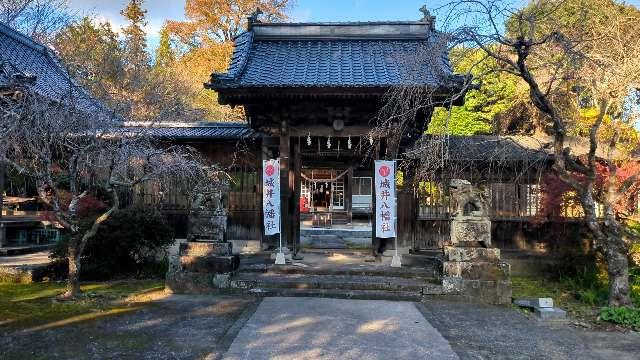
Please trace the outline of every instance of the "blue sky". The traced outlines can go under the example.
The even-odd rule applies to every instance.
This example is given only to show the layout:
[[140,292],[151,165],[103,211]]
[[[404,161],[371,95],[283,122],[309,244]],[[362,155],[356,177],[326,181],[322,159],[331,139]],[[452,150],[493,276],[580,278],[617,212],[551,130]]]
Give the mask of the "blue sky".
[[[296,4],[291,13],[291,21],[303,22],[340,21],[369,21],[392,20],[417,20],[421,18],[421,13],[417,10],[425,3],[429,9],[435,9],[449,1],[447,0],[341,0],[297,0]],[[150,48],[154,49],[158,42],[158,33],[164,22],[169,19],[179,20],[184,18],[184,0],[146,0],[145,4],[147,11],[148,24],[146,29],[149,39]],[[93,15],[102,21],[109,21],[117,31],[123,24],[123,20],[119,13],[129,0],[68,0],[70,7],[80,15],[87,14]],[[640,7],[640,0],[629,0],[625,2]]]
[[[430,9],[434,9],[448,2],[447,0],[329,0],[297,0],[291,14],[291,20],[300,22],[315,21],[367,21],[390,20],[417,20],[421,18],[421,13],[417,10],[425,3]],[[151,47],[155,47],[158,41],[158,32],[166,19],[183,20],[184,0],[145,0],[147,11],[148,25],[146,29],[148,34]],[[123,24],[123,20],[119,13],[129,0],[68,0],[70,7],[80,14],[90,14],[96,16],[101,20],[110,22],[117,31]],[[640,0],[630,0],[626,2],[640,7]]]

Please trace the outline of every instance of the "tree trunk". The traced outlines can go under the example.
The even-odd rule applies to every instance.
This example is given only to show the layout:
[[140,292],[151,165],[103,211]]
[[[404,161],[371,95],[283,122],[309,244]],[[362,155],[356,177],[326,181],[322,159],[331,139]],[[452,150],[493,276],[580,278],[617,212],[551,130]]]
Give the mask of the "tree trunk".
[[631,304],[630,293],[628,260],[627,255],[626,246],[620,232],[615,231],[607,231],[607,246],[605,250],[609,280],[609,293],[608,302],[609,306],[625,306]]
[[[597,218],[596,209],[596,205],[590,190],[586,190],[580,197],[585,215],[585,221],[593,236],[596,248],[600,250],[604,253],[609,280],[609,291],[608,302],[610,306],[621,306],[631,304],[630,293],[628,261],[626,245],[622,236],[622,230],[613,213],[610,204],[605,203],[605,217],[604,222]],[[586,189],[590,189],[589,185]]]
[[68,265],[68,276],[66,290],[64,294],[60,297],[67,299],[72,299],[76,297],[81,294],[79,275],[80,277],[80,255],[78,252],[78,239],[72,239],[69,244],[68,249],[67,255]]

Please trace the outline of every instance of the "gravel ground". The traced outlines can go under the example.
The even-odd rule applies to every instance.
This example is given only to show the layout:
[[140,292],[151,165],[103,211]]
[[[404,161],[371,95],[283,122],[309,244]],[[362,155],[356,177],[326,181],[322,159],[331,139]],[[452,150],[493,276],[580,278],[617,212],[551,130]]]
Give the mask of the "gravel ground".
[[88,320],[69,325],[42,330],[0,334],[0,359],[219,359],[234,338],[234,324],[239,317],[256,305],[256,299],[249,297],[173,295],[166,298],[157,300],[137,311],[98,320]]
[[632,332],[625,333],[584,330],[573,326],[569,323],[544,323],[510,308],[485,305],[429,301],[418,305],[425,318],[444,336],[461,359],[613,359],[617,360],[640,359],[640,334]]

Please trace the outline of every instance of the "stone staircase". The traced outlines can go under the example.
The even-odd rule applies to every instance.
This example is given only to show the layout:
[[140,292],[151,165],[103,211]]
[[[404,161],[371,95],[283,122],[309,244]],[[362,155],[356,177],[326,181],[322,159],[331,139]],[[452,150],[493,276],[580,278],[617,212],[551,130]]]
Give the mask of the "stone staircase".
[[424,267],[398,268],[391,268],[387,265],[376,264],[340,265],[331,264],[327,266],[303,266],[291,265],[277,266],[269,264],[242,265],[240,270],[230,281],[231,288],[262,296],[298,296],[390,300],[420,301],[426,296],[439,295],[443,293],[439,275],[436,269]]
[[359,228],[351,229],[326,229],[304,228],[300,230],[300,237],[302,245],[307,247],[319,249],[342,249],[350,247],[370,247],[371,241],[371,229],[363,229]]

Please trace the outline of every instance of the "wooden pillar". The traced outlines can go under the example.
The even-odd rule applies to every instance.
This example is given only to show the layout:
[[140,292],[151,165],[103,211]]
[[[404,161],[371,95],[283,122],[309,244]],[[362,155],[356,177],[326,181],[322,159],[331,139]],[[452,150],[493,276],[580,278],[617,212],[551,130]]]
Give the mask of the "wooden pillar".
[[4,193],[5,189],[4,188],[5,168],[4,164],[0,164],[0,247],[7,245],[6,234],[6,230],[3,222],[2,221],[2,212],[4,209],[3,203],[4,199]]
[[259,239],[261,248],[265,241],[264,234],[264,225],[263,202],[263,175],[264,169],[262,168],[263,160],[267,160],[267,149],[264,143],[261,138],[259,147],[258,156],[256,156],[257,181],[256,186],[257,207],[258,218],[256,224],[259,228]]
[[354,181],[353,178],[353,166],[354,165],[350,164],[346,176],[346,181],[344,191],[344,200],[345,210],[347,211],[347,215],[350,222],[352,222],[352,198]]
[[300,144],[300,138],[298,137],[293,140],[295,143],[293,146],[293,170],[291,178],[293,190],[292,205],[292,218],[291,225],[292,239],[294,254],[300,250],[300,208],[301,186],[301,170],[302,164]]
[[283,246],[290,246],[291,236],[290,232],[291,228],[290,224],[292,220],[291,215],[290,203],[291,199],[290,168],[290,140],[287,121],[282,121],[281,126],[281,132],[279,145],[280,161],[281,213],[281,222],[282,242]]
[[371,216],[372,222],[371,220],[372,226],[372,244],[373,254],[377,256],[377,251],[379,244],[380,239],[376,238],[376,209],[377,203],[376,205],[375,176],[375,160],[379,159],[380,149],[380,143],[378,142],[373,153],[372,166],[371,175],[372,173],[372,211]]

